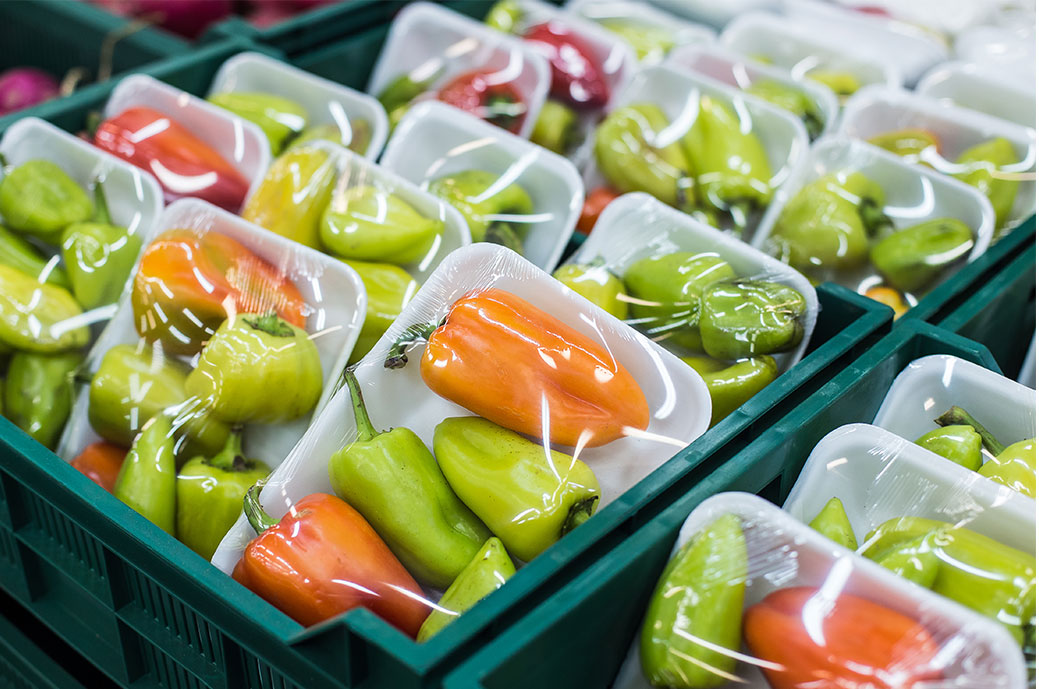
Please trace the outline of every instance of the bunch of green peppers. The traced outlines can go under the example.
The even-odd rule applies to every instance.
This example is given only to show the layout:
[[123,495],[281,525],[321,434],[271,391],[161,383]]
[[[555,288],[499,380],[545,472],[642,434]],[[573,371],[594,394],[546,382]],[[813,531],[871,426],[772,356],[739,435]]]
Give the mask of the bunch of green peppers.
[[83,349],[90,339],[89,324],[97,318],[84,313],[115,302],[122,291],[141,247],[140,238],[111,222],[101,181],[94,183],[94,200],[55,163],[44,160],[32,160],[7,169],[0,185],[0,212],[5,226],[0,226],[0,355],[9,355],[2,403],[4,415],[41,444],[54,449],[72,408],[73,380],[84,360]]

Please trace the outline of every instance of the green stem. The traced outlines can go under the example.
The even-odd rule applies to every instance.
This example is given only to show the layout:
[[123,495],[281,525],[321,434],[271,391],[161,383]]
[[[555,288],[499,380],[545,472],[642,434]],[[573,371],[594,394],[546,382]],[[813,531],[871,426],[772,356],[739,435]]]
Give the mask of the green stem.
[[235,428],[229,435],[224,447],[213,457],[206,461],[210,466],[227,471],[246,471],[249,467],[249,463],[244,454],[243,447],[242,430]]
[[859,205],[858,211],[861,218],[870,237],[875,237],[885,229],[894,226],[891,220],[883,211],[883,207],[871,198],[863,198]]
[[585,522],[594,514],[595,508],[599,499],[598,495],[581,500],[572,505],[561,529],[561,535],[565,535]]
[[953,425],[970,425],[981,436],[984,447],[996,457],[1004,451],[1005,446],[998,442],[992,434],[979,422],[961,407],[954,406],[934,421],[941,427]]
[[101,224],[112,225],[112,220],[103,188],[103,183],[100,178],[95,181],[94,194],[96,211],[94,221]]
[[357,429],[357,441],[370,441],[379,434],[375,429],[371,421],[366,408],[359,383],[351,367],[347,367],[343,373],[343,378],[350,393],[351,401],[354,413],[355,424]]
[[262,486],[262,482],[258,482],[249,489],[244,499],[244,512],[250,524],[257,534],[261,534],[265,531],[277,525],[279,522],[271,517],[264,511],[259,502],[259,496]]
[[287,323],[279,318],[276,312],[272,310],[262,315],[250,317],[243,317],[242,320],[249,326],[254,329],[259,330],[273,337],[291,337],[295,334],[293,328]]
[[394,369],[403,368],[408,362],[408,357],[406,351],[411,345],[421,342],[427,342],[432,333],[443,324],[443,320],[440,324],[416,324],[409,327],[391,347],[384,363],[385,368]]

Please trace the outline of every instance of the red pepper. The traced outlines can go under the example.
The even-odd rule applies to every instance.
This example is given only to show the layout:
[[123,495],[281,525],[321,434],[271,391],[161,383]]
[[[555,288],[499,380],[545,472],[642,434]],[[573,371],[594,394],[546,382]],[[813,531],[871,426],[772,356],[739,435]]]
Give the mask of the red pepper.
[[590,234],[600,215],[607,205],[621,194],[608,187],[598,187],[589,192],[585,199],[581,214],[577,223],[577,230],[585,234]]
[[556,22],[548,22],[531,27],[522,37],[549,60],[552,74],[551,95],[576,108],[600,108],[606,105],[610,96],[610,88],[600,65],[594,56],[594,52],[582,38],[568,28]]
[[457,76],[440,88],[437,99],[481,118],[513,133],[518,133],[522,126],[526,112],[526,106],[520,94],[511,82],[501,82],[500,74],[493,72],[471,71]]
[[939,648],[926,629],[915,620],[883,606],[850,594],[827,595],[818,589],[807,586],[776,590],[759,603],[748,608],[744,616],[744,635],[750,652],[765,663],[760,664],[772,689],[912,689],[942,677],[936,658]]
[[232,212],[237,212],[243,203],[250,184],[236,168],[208,145],[168,116],[151,108],[133,107],[101,123],[94,135],[94,145],[151,173],[163,188],[167,203],[186,196],[203,199]]
[[100,441],[87,446],[70,464],[107,491],[112,493],[118,475],[127,454],[127,449],[105,441]]

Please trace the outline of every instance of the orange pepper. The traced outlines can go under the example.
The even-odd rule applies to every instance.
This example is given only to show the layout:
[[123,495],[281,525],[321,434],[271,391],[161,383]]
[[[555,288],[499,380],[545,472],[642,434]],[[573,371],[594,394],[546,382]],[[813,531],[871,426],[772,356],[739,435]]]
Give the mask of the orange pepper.
[[884,286],[875,286],[866,290],[865,296],[888,306],[894,310],[895,314],[894,319],[896,320],[902,316],[909,308],[900,292],[892,288]]
[[431,609],[420,587],[364,518],[346,502],[332,495],[316,493],[299,500],[279,522],[264,513],[258,502],[259,486],[254,486],[245,497],[245,514],[260,535],[251,541],[232,573],[233,578],[304,626],[310,626],[357,607],[367,608],[414,638]]
[[112,492],[119,472],[127,453],[127,449],[105,441],[100,441],[87,446],[79,455],[72,460],[71,465],[107,491]]
[[296,287],[283,273],[232,238],[213,232],[201,234],[185,229],[173,229],[162,234],[144,250],[134,282],[131,299],[137,332],[148,341],[160,340],[167,352],[190,355],[198,352],[221,324],[236,313],[261,313],[275,310],[282,319],[300,328],[304,328],[309,308]]
[[[628,434],[630,429],[645,430],[650,422],[647,400],[633,376],[601,345],[511,293],[498,289],[469,292],[454,304],[443,324],[429,334],[420,369],[423,380],[433,392],[503,427],[541,439],[547,430],[550,442],[573,447],[603,445]],[[408,361],[405,355],[388,359],[385,366],[395,369]],[[547,409],[547,428],[542,414]]]
[[610,187],[599,187],[590,191],[586,196],[580,216],[577,223],[577,230],[582,233],[587,234],[591,232],[600,215],[607,205],[621,195]]
[[767,663],[761,665],[772,689],[844,689],[852,687],[863,689],[907,689],[942,677],[935,658],[940,649],[926,629],[916,621],[898,612],[854,595],[838,594],[834,599],[811,586],[776,590],[759,603],[748,608],[744,616],[744,636],[752,655]]

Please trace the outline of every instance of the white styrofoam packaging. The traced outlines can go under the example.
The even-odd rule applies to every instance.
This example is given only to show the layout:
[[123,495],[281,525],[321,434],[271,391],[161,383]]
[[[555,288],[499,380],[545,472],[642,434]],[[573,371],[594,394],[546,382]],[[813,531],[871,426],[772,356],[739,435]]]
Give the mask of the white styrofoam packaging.
[[727,0],[723,3],[716,0],[650,0],[653,4],[678,16],[687,18],[693,21],[705,23],[720,30],[732,21],[741,15],[752,11],[779,11],[781,7],[781,0]]
[[[552,270],[559,261],[579,217],[584,198],[584,191],[578,171],[567,159],[464,112],[438,102],[427,102],[413,106],[401,121],[387,145],[381,160],[382,166],[425,190],[434,179],[472,169],[484,170],[500,175],[502,187],[515,182],[529,194],[533,203],[534,213],[528,216],[502,216],[502,220],[528,225],[523,248],[525,257],[543,270]],[[469,237],[467,224],[463,233]]]
[[[716,40],[716,33],[712,28],[682,19],[677,15],[657,9],[650,4],[639,0],[569,0],[566,5],[566,9],[609,30],[607,22],[614,20],[637,27],[644,27],[665,32],[669,35],[675,49],[687,46],[711,44]],[[642,64],[646,64],[648,57],[642,59]]]
[[911,441],[936,428],[935,419],[954,406],[962,407],[981,423],[1005,446],[1036,435],[1036,399],[1034,390],[979,365],[948,355],[934,355],[917,359],[906,367],[893,382],[873,422],[877,426]]
[[[672,552],[672,557],[685,543],[724,515],[736,515],[742,523],[748,558],[748,582],[744,600],[745,608],[758,603],[774,590],[805,586],[819,589],[818,602],[823,609],[827,601],[845,594],[858,596],[915,620],[926,629],[939,649],[934,662],[954,686],[1024,689],[1025,671],[1019,649],[1003,626],[907,581],[880,566],[845,549],[760,497],[744,493],[721,493],[702,502],[684,522]],[[768,689],[769,685],[758,667],[762,663],[743,645],[736,677],[730,682],[716,682],[721,689]],[[612,689],[651,689],[640,668],[639,637],[637,633]],[[815,617],[804,622],[811,625]]]
[[[973,261],[985,252],[993,235],[994,213],[990,203],[973,187],[923,166],[909,164],[893,154],[864,142],[839,136],[828,136],[819,139],[812,146],[806,162],[778,193],[759,226],[752,242],[753,247],[768,251],[768,238],[786,204],[808,183],[827,174],[843,171],[858,171],[879,184],[885,193],[886,204],[883,209],[897,228],[908,227],[934,218],[954,217],[965,223],[974,232],[975,242],[966,260]],[[849,288],[862,292],[880,282],[880,278],[868,263],[861,270],[840,272],[836,279]]]
[[[760,141],[768,158],[772,173],[771,188],[777,190],[796,174],[809,148],[807,134],[801,121],[790,113],[760,99],[748,97],[738,90],[701,75],[678,69],[666,63],[643,68],[631,79],[616,101],[615,108],[630,104],[650,102],[659,106],[672,124],[657,134],[659,146],[666,146],[679,140],[690,129],[698,115],[701,95],[708,95],[731,107],[741,121],[741,128],[754,134]],[[604,185],[606,181],[594,159],[584,170],[585,188],[592,189]],[[747,232],[753,232],[755,226],[751,225]]]
[[927,73],[917,85],[915,92],[946,104],[954,105],[988,114],[1034,130],[1036,123],[1036,99],[1034,91],[1021,88],[1016,84],[1001,80],[992,70],[976,64],[959,61],[953,61],[938,65]]
[[[183,199],[170,204],[142,238],[145,247],[167,230],[187,229],[203,233],[217,233],[234,239],[290,279],[312,310],[307,318],[306,327],[320,354],[324,387],[313,416],[317,414],[330,397],[333,387],[348,359],[363,323],[366,305],[366,293],[358,274],[342,262],[267,231],[217,207],[199,199]],[[283,460],[311,423],[312,415],[308,414],[298,419],[278,424],[253,424],[245,426],[244,439],[247,454],[275,467]],[[118,344],[134,344],[140,340],[135,328],[130,292],[126,291],[119,303],[118,310],[89,352],[85,371],[94,372],[109,349]],[[89,383],[84,383],[77,389],[73,410],[58,447],[57,454],[67,461],[71,460],[89,444],[100,440],[88,421]]]
[[351,122],[360,119],[366,121],[371,128],[370,140],[367,149],[360,153],[373,161],[381,151],[388,135],[389,126],[387,114],[379,102],[371,96],[307,72],[275,58],[257,52],[242,52],[228,59],[219,69],[209,90],[209,95],[230,92],[257,92],[268,93],[292,100],[302,106],[308,114],[308,126],[328,124],[337,126],[344,132],[351,131]]
[[[636,379],[648,402],[651,420],[646,432],[635,432],[599,447],[579,449],[578,456],[594,471],[601,489],[600,510],[706,431],[712,407],[705,383],[689,366],[609,314],[603,312],[509,249],[491,244],[476,244],[455,251],[443,262],[355,370],[371,419],[376,428],[405,427],[413,430],[431,448],[434,429],[445,418],[473,414],[434,393],[425,384],[420,373],[421,348],[410,349],[408,365],[390,370],[383,365],[392,345],[408,333],[415,324],[440,322],[458,299],[475,290],[495,288],[510,292],[602,345]],[[329,457],[354,439],[356,431],[349,393],[345,388],[337,392],[284,463],[271,475],[259,499],[269,515],[278,519],[299,499],[316,492],[332,493],[328,469]],[[229,574],[255,534],[243,517],[225,537],[211,561]],[[560,448],[572,454],[574,448]]]
[[869,87],[861,90],[849,99],[845,106],[838,132],[854,138],[866,140],[878,135],[907,128],[922,128],[934,133],[941,145],[940,155],[927,158],[927,162],[938,171],[949,174],[959,171],[960,167],[953,162],[967,149],[996,137],[1006,138],[1013,146],[1019,157],[1019,163],[1003,167],[1002,172],[1010,174],[1023,173],[1008,223],[1013,227],[1034,215],[1036,211],[1036,184],[1033,176],[1036,168],[1036,133],[1034,129],[1021,126],[977,111],[942,103],[927,96],[902,90]]
[[[9,165],[16,166],[31,160],[47,160],[56,164],[84,190],[89,190],[96,180],[102,181],[104,195],[113,223],[127,229],[128,233],[144,239],[158,220],[163,208],[162,192],[154,178],[138,168],[38,118],[25,118],[16,122],[6,130],[0,143],[0,150]],[[83,314],[81,324],[100,324],[112,317],[117,305],[110,304],[95,308]]]
[[718,43],[680,46],[669,54],[667,63],[680,69],[693,71],[732,87],[745,91],[750,85],[758,81],[773,81],[805,93],[814,104],[825,125],[820,135],[832,131],[837,125],[840,111],[836,96],[831,89],[818,82],[808,79],[795,80],[787,70],[762,63],[735,52]]
[[[804,333],[800,344],[790,352],[773,355],[781,371],[786,371],[800,360],[807,348],[819,311],[818,299],[814,289],[807,279],[789,266],[751,247],[734,236],[705,224],[643,193],[624,194],[605,208],[587,239],[570,259],[570,263],[587,264],[601,258],[614,274],[623,275],[631,264],[643,258],[679,252],[712,253],[728,262],[738,276],[779,282],[795,289],[804,296],[807,308],[803,325]],[[643,228],[641,232],[632,232],[635,227]]]
[[[358,186],[367,185],[396,196],[407,203],[424,217],[439,220],[444,224],[443,230],[426,255],[414,263],[401,266],[419,282],[424,281],[447,255],[456,249],[471,243],[468,226],[460,212],[443,200],[421,189],[417,185],[386,167],[330,141],[316,141],[307,143],[308,147],[321,149],[329,153],[334,162],[337,180],[337,192]],[[454,108],[441,104],[447,110],[454,113]],[[250,196],[258,192],[256,187]],[[486,126],[497,129],[491,125]]]
[[910,3],[903,0],[873,0],[866,6],[861,0],[836,0],[836,4],[858,11],[865,7],[881,10],[888,15],[909,23],[928,28],[940,34],[956,35],[969,27],[981,24],[990,19],[993,7],[1004,0],[914,0]]
[[547,61],[521,40],[490,28],[482,23],[430,2],[416,2],[408,5],[396,16],[368,82],[367,92],[376,97],[393,81],[406,74],[416,81],[434,78],[433,89],[463,72],[477,69],[495,73],[495,78],[513,84],[529,109],[518,134],[528,138],[550,88],[551,74]]
[[998,8],[990,23],[971,26],[957,36],[954,47],[956,59],[980,66],[995,79],[1031,91],[1034,95],[1036,84],[1036,6],[1031,2],[1031,7],[1024,11],[1009,10],[1002,15]]
[[758,12],[752,12],[738,17],[727,26],[720,36],[720,43],[737,52],[749,56],[767,56],[775,66],[789,70],[795,79],[807,78],[809,72],[817,68],[847,72],[854,75],[862,84],[885,84],[893,87],[902,85],[903,75],[893,63],[861,51],[857,41],[850,43],[831,40],[823,32],[802,27],[789,18]]

